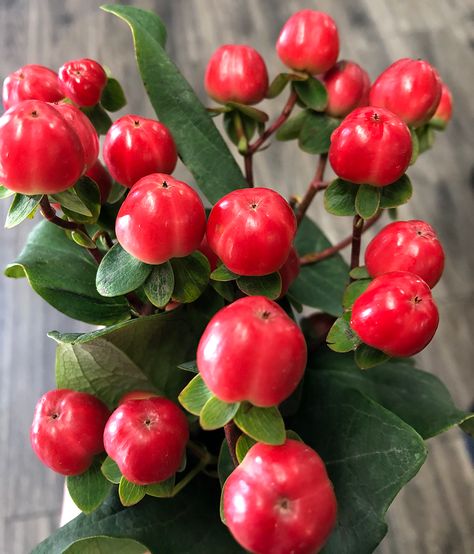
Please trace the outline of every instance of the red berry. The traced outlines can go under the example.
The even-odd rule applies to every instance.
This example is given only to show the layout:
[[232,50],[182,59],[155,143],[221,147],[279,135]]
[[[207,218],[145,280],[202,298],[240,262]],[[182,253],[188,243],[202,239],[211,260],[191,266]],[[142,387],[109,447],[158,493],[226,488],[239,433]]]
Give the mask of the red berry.
[[113,413],[108,421],[104,431],[104,444],[107,454],[117,463],[123,476],[129,481],[136,484],[143,485],[164,481],[176,473],[181,464],[189,436],[188,424],[185,415],[174,403],[164,397],[151,397],[153,398],[128,400],[120,405]]
[[249,450],[243,461],[226,480],[223,491],[223,507],[226,524],[234,537],[243,548],[255,554],[314,554],[320,550],[327,540],[336,523],[337,505],[336,498],[324,464],[316,452],[306,445],[296,440],[287,440],[282,446],[274,446],[258,443]]
[[90,169],[97,160],[99,153],[99,141],[97,133],[91,122],[79,109],[72,105],[67,103],[58,103],[53,105],[61,114],[71,126],[74,130],[79,138],[84,151],[85,164],[86,170]]
[[206,227],[206,216],[203,204],[197,193],[188,185],[168,175],[156,173],[143,178],[135,184],[121,206],[116,221],[116,236],[122,247],[133,256],[148,264],[161,264],[175,257],[184,257],[199,248]]
[[177,161],[177,151],[172,135],[165,125],[154,120],[145,118],[135,115],[127,115],[117,120],[108,131],[104,144],[104,161],[112,177],[124,186],[131,187],[141,178],[154,173],[163,173],[170,174],[174,171]]
[[26,100],[6,112],[0,119],[0,183],[11,190],[29,195],[38,194],[54,194],[65,190],[73,185],[84,172],[84,152],[79,137],[65,118],[52,106],[40,100]]
[[287,260],[296,231],[296,219],[290,206],[280,194],[268,188],[250,188],[234,190],[218,201],[211,211],[207,226],[207,239],[210,247],[230,270],[240,275],[265,275],[277,271]]
[[370,276],[375,277],[393,271],[407,271],[415,274],[422,278],[431,288],[435,286],[442,274],[444,266],[444,251],[433,228],[424,221],[413,220],[393,222],[382,229],[372,240],[367,247],[365,255],[365,263]]
[[301,379],[306,365],[306,345],[302,332],[294,321],[274,302],[262,296],[250,296],[238,300],[218,312],[210,321],[199,343],[197,353],[197,364],[201,375],[207,386],[217,397],[225,402],[233,402],[248,401],[257,406],[265,407],[278,405],[294,391]]
[[109,174],[105,168],[98,159],[93,166],[86,172],[86,176],[90,177],[91,179],[95,181],[98,186],[100,193],[100,199],[102,205],[106,203],[112,187],[113,182]]
[[441,95],[441,80],[436,70],[427,61],[403,58],[390,65],[376,80],[373,84],[370,93],[370,105],[385,108],[396,114],[409,126],[417,127],[429,121],[438,106]]
[[341,60],[326,73],[322,78],[328,93],[328,104],[326,108],[326,113],[333,117],[339,118],[344,117],[357,107],[367,106],[369,102],[370,80],[369,76],[365,70],[360,67],[357,63],[351,61]]
[[408,357],[420,352],[432,339],[436,331],[439,319],[437,307],[433,300],[429,286],[419,277],[411,273],[402,271],[394,271],[375,278],[364,293],[354,303],[352,311],[351,326],[363,342],[386,353],[391,356]]
[[389,111],[382,108],[364,107],[355,110],[349,114],[332,134],[329,152],[329,159],[334,172],[341,178],[359,184],[369,184],[375,186],[385,186],[391,184],[402,176],[408,167],[412,153],[412,141],[409,129],[401,119]]
[[103,432],[110,413],[106,406],[97,398],[89,394],[65,389],[51,390],[43,395],[36,406],[30,433],[31,444],[35,453],[42,462],[51,469],[63,475],[77,475],[86,471],[93,462],[93,457],[104,450],[103,439]]
[[442,86],[441,98],[435,113],[430,121],[432,123],[438,127],[444,129],[449,121],[451,120],[452,114],[452,96],[450,91],[446,84],[443,83]]
[[264,98],[268,88],[268,74],[264,60],[256,50],[246,45],[222,45],[214,52],[207,65],[204,84],[207,94],[216,101],[224,104],[228,102],[236,102],[244,104],[254,104],[259,102]]
[[5,78],[3,85],[3,103],[5,111],[25,100],[35,99],[47,102],[56,102],[65,97],[60,88],[57,74],[49,68],[39,65],[30,64],[23,67],[12,73]]
[[68,61],[59,69],[59,77],[60,85],[64,94],[79,106],[83,107],[93,106],[99,102],[104,88],[107,82],[107,76],[105,71],[99,63],[91,59],[83,58],[83,59]]
[[326,72],[336,63],[339,52],[339,39],[337,27],[333,19],[327,13],[306,9],[294,14],[287,20],[280,33],[276,46],[277,53],[283,63],[294,70],[303,71],[315,75]]
[[211,270],[211,272],[215,270],[218,264],[219,259],[215,253],[211,249],[208,243],[206,235],[204,235],[201,244],[198,249],[201,253],[205,255],[209,262]]
[[278,271],[281,277],[282,287],[280,298],[284,296],[287,293],[290,286],[298,276],[300,272],[300,264],[299,257],[294,247],[291,247],[289,255],[286,261],[283,265]]

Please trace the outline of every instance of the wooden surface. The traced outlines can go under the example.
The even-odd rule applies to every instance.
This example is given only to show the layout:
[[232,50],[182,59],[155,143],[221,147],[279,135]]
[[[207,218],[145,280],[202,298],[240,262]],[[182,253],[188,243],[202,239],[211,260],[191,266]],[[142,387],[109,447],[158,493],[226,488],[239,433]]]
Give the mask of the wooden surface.
[[[459,406],[467,408],[473,399],[472,378],[474,303],[472,242],[474,234],[474,219],[472,149],[474,143],[472,89],[474,84],[473,35],[474,4],[467,0],[319,0],[317,7],[334,15],[341,33],[342,56],[360,62],[373,78],[393,60],[405,56],[425,58],[436,65],[454,93],[455,119],[444,136],[438,136],[435,149],[426,155],[409,171],[415,185],[415,200],[400,212],[403,218],[424,218],[436,227],[448,253],[445,277],[434,292],[441,309],[441,325],[435,341],[420,357],[420,366],[438,375],[446,383]],[[63,317],[35,295],[24,281],[0,280],[0,485],[0,553],[24,554],[57,526],[63,481],[41,466],[29,449],[28,430],[35,402],[42,393],[54,386],[54,345],[44,334],[49,330],[76,331],[87,327]],[[153,115],[137,76],[129,29],[119,20],[98,10],[100,2],[93,0],[0,0],[0,78],[26,63],[41,63],[56,69],[66,60],[84,56],[95,58],[110,66],[115,75],[125,84],[130,112]],[[469,554],[474,552],[474,477],[461,432],[454,430],[429,442],[430,455],[421,472],[397,498],[388,513],[390,532],[377,552],[385,554]],[[263,53],[272,76],[282,69],[273,48],[280,27],[292,12],[317,3],[300,0],[139,0],[129,3],[157,10],[168,25],[168,48],[177,63],[202,96],[202,75],[211,51],[224,42],[247,42]],[[303,192],[313,172],[314,158],[298,152],[295,146],[277,146],[256,157],[256,183],[273,186],[284,192]],[[1,230],[0,266],[4,266],[20,251],[28,232],[28,224],[10,231]],[[334,240],[346,235],[351,225],[347,219],[330,217],[321,209],[321,199],[317,199],[311,213]],[[0,217],[4,218],[7,201],[0,206]],[[269,109],[274,114],[278,108],[277,104]]]

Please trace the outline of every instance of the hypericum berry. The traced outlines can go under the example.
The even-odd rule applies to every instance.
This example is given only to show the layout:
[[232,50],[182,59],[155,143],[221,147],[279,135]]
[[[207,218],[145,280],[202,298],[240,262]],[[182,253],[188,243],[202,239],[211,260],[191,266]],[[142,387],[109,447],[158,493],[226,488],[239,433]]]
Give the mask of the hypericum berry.
[[124,186],[131,187],[141,178],[154,173],[161,173],[170,174],[174,171],[177,161],[177,152],[175,143],[171,134],[167,127],[158,121],[134,115],[126,115],[117,120],[111,127],[106,135],[103,152],[105,164],[113,178]]
[[63,475],[77,475],[86,471],[92,463],[94,456],[104,451],[103,438],[103,432],[110,413],[107,407],[96,397],[86,393],[65,389],[59,389],[46,392],[37,403],[30,432],[31,445],[35,453],[44,464],[54,471]]
[[86,172],[86,176],[94,180],[98,186],[100,194],[100,201],[102,205],[106,203],[112,187],[113,182],[109,174],[105,168],[98,159],[93,166]]
[[375,277],[393,271],[407,271],[415,274],[422,278],[431,288],[435,286],[442,274],[444,266],[444,252],[441,244],[433,228],[427,222],[416,220],[394,222],[383,228],[372,240],[367,247],[365,254],[365,263],[370,276]]
[[391,356],[408,357],[420,352],[432,339],[436,331],[439,319],[437,307],[433,300],[429,286],[417,275],[402,271],[388,272],[374,279],[365,292],[361,294],[354,304],[352,309],[351,326],[363,342],[386,353]]
[[235,190],[219,200],[212,209],[207,223],[207,239],[210,247],[230,270],[240,275],[256,276],[269,274],[278,270],[287,260],[296,231],[296,220],[292,210],[287,201],[278,193],[268,188],[249,188]]
[[77,105],[83,107],[93,106],[99,102],[104,88],[107,82],[107,76],[105,71],[99,63],[91,59],[83,58],[83,59],[68,61],[59,69],[59,82],[64,95],[71,99]]
[[450,91],[446,84],[442,83],[442,89],[440,101],[436,110],[430,122],[437,127],[443,129],[446,127],[452,116],[452,96]]
[[330,70],[326,72],[322,78],[328,93],[328,104],[325,111],[328,115],[338,118],[344,117],[357,107],[367,106],[369,102],[370,80],[368,73],[360,66],[354,62],[345,60],[341,60],[334,66]]
[[347,116],[332,134],[329,152],[329,160],[334,171],[340,178],[359,184],[369,184],[375,186],[385,186],[391,184],[402,176],[408,167],[412,154],[412,140],[408,126],[397,116],[384,108],[363,107],[355,110]]
[[153,397],[144,399],[132,399],[120,404],[110,417],[104,431],[104,444],[106,452],[118,465],[123,476],[129,481],[136,484],[143,485],[164,481],[176,473],[182,462],[189,435],[188,423],[184,414],[172,401],[162,397]]
[[376,80],[371,87],[369,102],[373,106],[386,108],[396,114],[409,126],[417,127],[427,122],[435,112],[441,98],[441,80],[436,70],[427,61],[404,58],[392,63]]
[[4,113],[0,120],[0,183],[10,190],[28,195],[39,194],[54,194],[65,190],[74,184],[83,173],[85,165],[84,160],[84,152],[78,135],[65,118],[52,106],[40,100],[26,100]]
[[300,272],[300,264],[299,257],[294,247],[291,247],[290,252],[286,261],[283,265],[278,271],[281,277],[282,288],[281,292],[280,297],[282,297],[287,293],[290,286],[293,282],[298,276]]
[[294,391],[301,379],[306,365],[306,346],[302,332],[295,322],[274,302],[262,296],[250,296],[238,300],[221,310],[212,318],[200,340],[197,352],[197,363],[200,374],[208,387],[217,397],[225,402],[233,402],[248,401],[257,406],[265,407],[278,405]]
[[60,87],[57,74],[46,66],[32,64],[24,66],[7,76],[3,83],[3,103],[5,111],[25,100],[35,99],[47,102],[56,102],[62,99],[64,96]]
[[265,63],[260,54],[252,47],[245,45],[222,45],[214,52],[209,61],[206,70],[204,84],[207,94],[216,101],[224,104],[228,102],[235,102],[243,104],[254,104],[259,102],[264,98],[268,88],[268,75]]
[[327,13],[306,9],[294,14],[287,20],[280,33],[276,46],[277,53],[283,63],[294,70],[304,71],[314,75],[321,74],[328,70],[336,63],[339,52],[339,39],[337,27],[333,19]]
[[275,446],[258,443],[249,450],[243,461],[226,480],[223,491],[223,507],[226,524],[237,542],[246,550],[255,554],[314,554],[320,550],[327,540],[336,522],[337,501],[323,461],[313,449],[301,442],[289,439],[282,446]]
[[57,103],[53,105],[69,123],[76,133],[80,140],[84,152],[85,170],[89,170],[94,165],[98,158],[99,152],[99,141],[97,133],[89,119],[76,107],[68,103]]
[[148,264],[161,264],[173,257],[184,257],[199,248],[206,226],[206,216],[203,204],[198,194],[187,184],[177,180],[169,175],[156,173],[143,178],[136,183],[124,201],[118,213],[115,227],[117,239],[123,248],[133,256]]

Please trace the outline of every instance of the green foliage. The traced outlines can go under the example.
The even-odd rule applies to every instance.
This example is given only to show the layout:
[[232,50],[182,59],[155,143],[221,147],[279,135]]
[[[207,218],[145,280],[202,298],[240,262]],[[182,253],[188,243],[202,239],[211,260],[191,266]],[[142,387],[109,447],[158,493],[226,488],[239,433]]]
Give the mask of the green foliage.
[[286,87],[287,84],[292,81],[303,81],[309,78],[307,74],[287,73],[279,73],[273,80],[270,84],[269,88],[267,92],[266,97],[270,99],[274,98],[280,95]]
[[412,185],[408,176],[405,173],[400,179],[390,185],[382,188],[380,202],[380,208],[395,208],[408,202],[412,195]]
[[360,279],[349,284],[344,292],[343,301],[343,306],[346,310],[351,308],[357,298],[366,290],[369,285],[371,281],[370,279]]
[[335,321],[328,334],[327,341],[329,348],[335,352],[342,353],[349,352],[356,349],[360,345],[361,341],[360,340],[351,328],[349,323],[351,315],[350,312],[346,312]]
[[114,112],[119,110],[126,106],[127,102],[124,92],[119,81],[109,76],[106,86],[103,91],[101,98],[101,103],[102,107],[111,112]]
[[342,216],[352,216],[356,214],[355,204],[357,195],[360,186],[343,180],[338,178],[337,177],[329,186],[326,190],[324,196],[324,204],[327,211],[333,215]]
[[154,266],[150,274],[144,284],[144,291],[147,297],[154,306],[161,308],[165,306],[171,299],[175,284],[174,272],[170,262],[169,261],[159,265]]
[[127,480],[122,476],[120,481],[118,490],[121,503],[126,507],[132,506],[136,504],[142,500],[145,496],[146,492],[146,486],[139,485],[132,483]]
[[240,464],[241,463],[252,446],[256,444],[256,441],[250,437],[242,433],[237,441],[236,446],[236,456]]
[[354,359],[359,368],[365,370],[383,363],[391,357],[379,350],[369,346],[365,344],[360,344],[356,350]]
[[231,281],[237,279],[239,276],[228,269],[225,265],[221,264],[210,274],[210,279],[217,281],[224,281],[222,282]]
[[115,461],[111,458],[108,455],[101,465],[101,471],[105,478],[111,483],[115,484],[119,484],[122,477],[121,471]]
[[5,228],[10,229],[18,225],[26,219],[34,215],[43,195],[26,196],[22,194],[16,193],[8,211],[5,223]]
[[77,182],[74,187],[64,192],[51,196],[55,201],[60,203],[64,214],[71,219],[79,223],[87,224],[91,224],[96,222],[100,214],[101,207],[100,200],[100,192],[97,184],[89,177],[83,176]]
[[199,421],[201,426],[204,430],[213,430],[221,428],[233,419],[239,408],[240,403],[227,403],[220,400],[216,396],[211,396],[201,409]]
[[268,275],[255,277],[251,276],[242,276],[237,279],[237,285],[240,290],[247,295],[260,295],[265,296],[275,301],[281,295],[282,285],[280,273],[276,272]]
[[355,202],[355,208],[358,215],[364,219],[369,219],[376,215],[380,205],[381,193],[380,188],[369,185],[360,185],[357,192]]
[[108,114],[100,104],[96,104],[95,106],[91,107],[84,107],[80,109],[89,119],[94,127],[96,131],[99,135],[105,135],[108,131],[112,125],[112,120]]
[[310,109],[321,112],[326,108],[328,101],[328,94],[325,85],[319,80],[309,76],[307,79],[300,81],[294,81],[293,86],[300,100]]
[[307,118],[311,116],[311,110],[304,110],[289,118],[278,130],[275,136],[277,140],[284,141],[292,140],[298,138],[300,133]]
[[234,422],[243,432],[256,441],[277,445],[282,444],[285,440],[285,425],[282,417],[277,407],[262,408],[254,406],[246,402],[241,404],[239,409],[234,418]]
[[179,401],[184,408],[191,413],[197,416],[199,416],[202,410],[206,404],[213,396],[199,373],[188,383],[188,384],[179,395]]
[[171,263],[174,275],[174,287],[172,295],[174,299],[182,303],[191,303],[198,299],[204,291],[209,283],[210,267],[208,259],[201,252],[197,251],[192,254],[183,258],[172,258]]
[[7,198],[15,194],[14,192],[8,189],[2,185],[0,185],[0,200]]
[[332,133],[340,124],[340,120],[331,117],[325,114],[312,111],[308,111],[301,128],[299,135],[299,147],[305,152],[312,154],[326,154],[329,150],[330,144],[330,140]]
[[99,507],[109,494],[111,490],[112,485],[105,477],[101,471],[101,463],[97,458],[92,465],[87,471],[80,475],[67,477],[67,485],[68,491],[73,501],[82,512],[86,513],[90,513]]
[[133,540],[127,539],[120,539],[108,537],[94,537],[79,540],[64,551],[64,554],[140,554],[145,554],[146,547]]

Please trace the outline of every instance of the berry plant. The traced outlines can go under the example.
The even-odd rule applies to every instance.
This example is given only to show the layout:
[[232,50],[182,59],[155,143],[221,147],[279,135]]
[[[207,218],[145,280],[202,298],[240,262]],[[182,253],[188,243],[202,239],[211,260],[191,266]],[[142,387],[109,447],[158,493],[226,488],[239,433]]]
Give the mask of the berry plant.
[[[473,431],[471,415],[455,407],[447,390],[435,376],[416,369],[411,359],[434,338],[439,318],[432,290],[443,273],[444,253],[434,229],[425,221],[396,221],[398,207],[408,202],[414,189],[406,172],[450,120],[452,103],[449,90],[429,62],[406,58],[395,62],[372,83],[366,71],[354,61],[339,59],[339,30],[330,15],[307,9],[294,14],[280,32],[275,51],[287,69],[270,80],[263,57],[248,45],[222,45],[209,60],[203,81],[212,105],[205,107],[165,52],[166,30],[157,14],[117,4],[102,7],[126,22],[132,30],[139,71],[159,121],[129,113],[113,122],[110,114],[126,107],[125,93],[108,68],[91,59],[66,61],[57,73],[40,65],[26,65],[5,78],[3,89],[4,114],[0,119],[0,198],[12,200],[5,225],[8,229],[37,214],[43,218],[32,231],[24,249],[4,271],[9,278],[25,278],[46,302],[70,317],[101,327],[84,335],[52,331],[49,336],[57,343],[56,390],[46,392],[36,407],[30,438],[33,449],[43,464],[66,477],[69,494],[83,513],[36,547],[35,553],[100,552],[307,554],[365,554],[373,551],[386,533],[385,511],[399,490],[418,472],[426,457],[425,440],[455,425]],[[304,196],[286,199],[268,183],[255,183],[253,165],[272,140],[297,141],[301,150],[315,158],[315,174]],[[307,214],[310,204],[324,195],[325,210],[337,217],[352,217],[352,234],[333,246]],[[274,121],[254,104],[288,94],[278,117]],[[385,224],[361,256],[361,235],[380,219]],[[194,179],[188,184],[171,176],[180,158]],[[221,118],[228,142],[220,134],[212,118]],[[242,160],[243,171],[233,156],[232,143]],[[337,178],[324,180],[328,164]],[[339,252],[349,246],[349,265]]]

